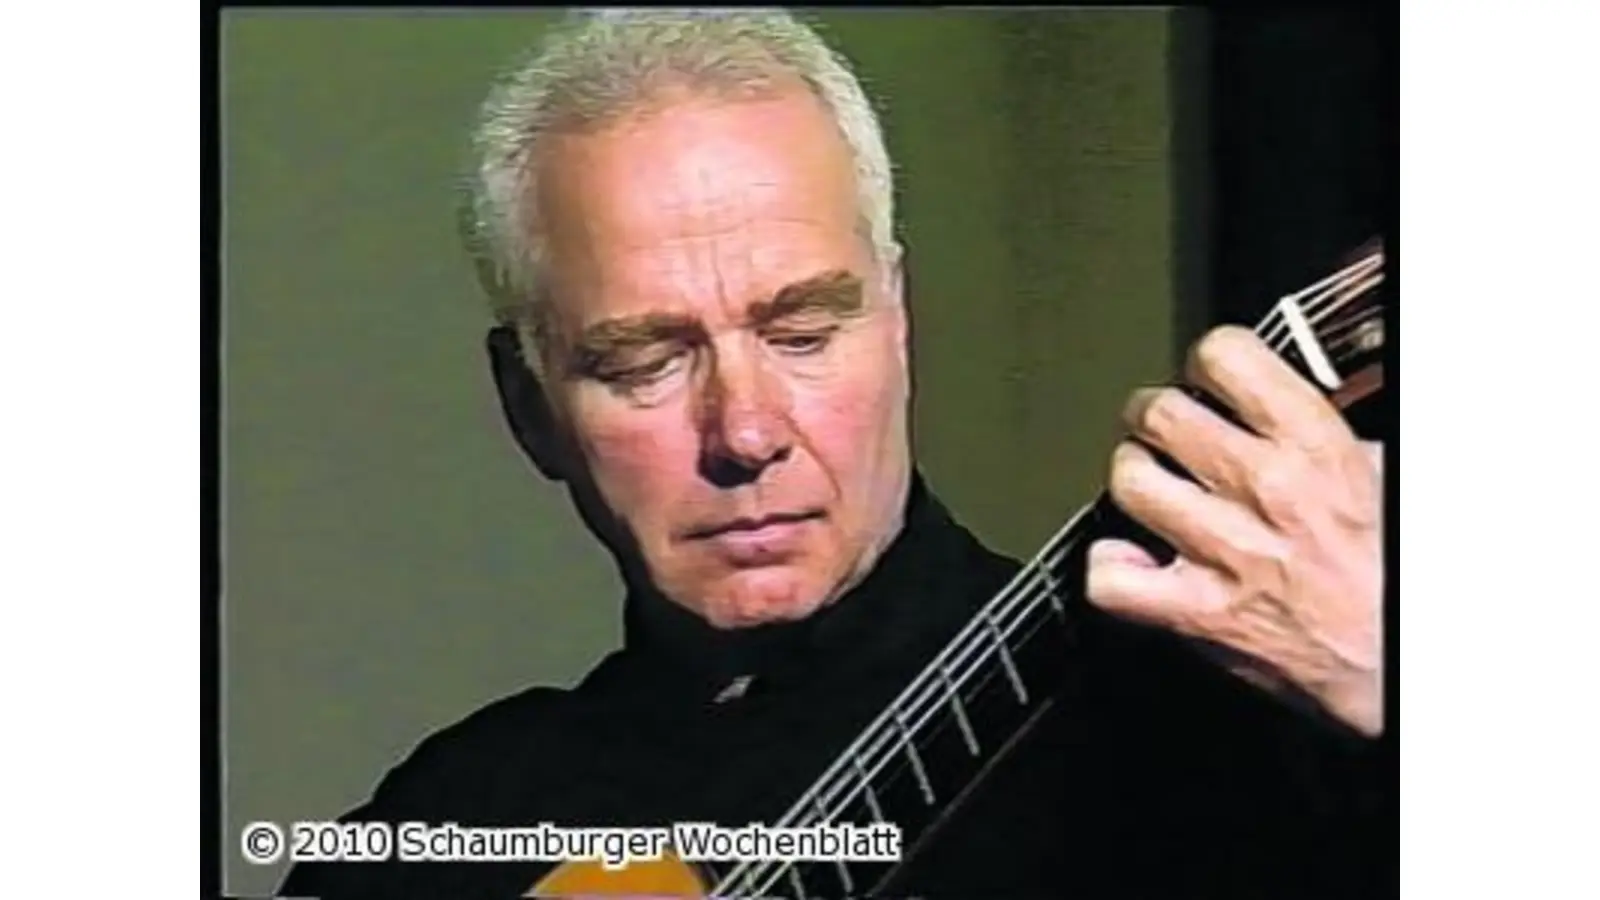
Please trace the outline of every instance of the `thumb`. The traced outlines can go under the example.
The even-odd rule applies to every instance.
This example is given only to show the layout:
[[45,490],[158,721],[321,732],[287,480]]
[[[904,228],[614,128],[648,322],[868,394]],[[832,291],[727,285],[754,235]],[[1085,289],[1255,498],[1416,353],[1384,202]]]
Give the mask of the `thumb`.
[[1109,613],[1147,624],[1171,628],[1186,634],[1196,635],[1196,622],[1206,610],[1216,575],[1181,558],[1163,567],[1144,549],[1127,541],[1109,538],[1098,541],[1090,547],[1087,557],[1086,595],[1091,603]]
[[1152,600],[1164,601],[1176,588],[1170,572],[1162,568],[1151,554],[1138,545],[1122,539],[1106,538],[1092,543],[1087,555],[1086,595],[1089,601],[1106,612],[1148,620]]

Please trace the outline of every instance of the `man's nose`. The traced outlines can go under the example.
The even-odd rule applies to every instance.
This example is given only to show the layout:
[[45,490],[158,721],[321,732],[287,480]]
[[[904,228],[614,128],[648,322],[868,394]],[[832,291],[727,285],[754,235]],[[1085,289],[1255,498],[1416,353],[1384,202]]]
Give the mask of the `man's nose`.
[[731,469],[746,479],[788,456],[794,438],[786,392],[782,384],[755,359],[725,359],[718,360],[707,390],[706,449],[713,471]]

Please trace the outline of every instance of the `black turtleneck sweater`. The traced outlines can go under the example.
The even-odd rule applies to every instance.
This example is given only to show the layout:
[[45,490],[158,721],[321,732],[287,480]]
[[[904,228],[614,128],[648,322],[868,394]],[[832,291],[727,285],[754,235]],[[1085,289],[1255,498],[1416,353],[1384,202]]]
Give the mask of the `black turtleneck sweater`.
[[[929,494],[920,477],[914,479],[902,531],[859,586],[805,622],[721,632],[655,595],[633,590],[625,602],[625,646],[604,659],[574,690],[535,688],[499,701],[424,740],[345,821],[424,822],[503,827],[535,825],[658,826],[686,820],[736,825],[775,820],[1020,565],[987,550]],[[1393,891],[1393,824],[1371,747],[1287,711],[1166,641],[1096,615],[1080,605],[1080,645],[1062,669],[1082,690],[943,834],[904,892],[916,897],[1379,896]],[[521,896],[547,869],[539,864],[301,864],[279,893],[330,898],[464,898]],[[741,696],[718,700],[730,683],[749,678]]]

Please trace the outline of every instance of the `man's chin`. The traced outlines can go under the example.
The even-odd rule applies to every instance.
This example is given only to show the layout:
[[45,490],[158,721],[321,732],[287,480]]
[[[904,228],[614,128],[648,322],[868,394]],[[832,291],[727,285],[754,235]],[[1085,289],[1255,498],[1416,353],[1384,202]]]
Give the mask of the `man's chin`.
[[743,572],[732,577],[727,584],[722,585],[702,611],[702,615],[713,627],[726,630],[797,621],[810,616],[830,599],[828,589],[811,578],[798,577],[797,573],[757,572]]

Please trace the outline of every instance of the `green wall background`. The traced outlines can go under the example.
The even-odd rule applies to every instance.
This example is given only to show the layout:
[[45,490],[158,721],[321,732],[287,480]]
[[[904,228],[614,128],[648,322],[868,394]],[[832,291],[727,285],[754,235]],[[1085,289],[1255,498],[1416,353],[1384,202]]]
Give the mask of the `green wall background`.
[[[525,465],[502,426],[480,347],[487,319],[453,232],[451,179],[459,170],[467,127],[492,74],[540,32],[551,13],[233,11],[223,18],[221,95],[224,186],[222,711],[225,890],[236,895],[270,894],[284,870],[245,865],[236,844],[245,822],[330,819],[356,804],[424,735],[530,683],[571,683],[617,642],[620,592],[609,562],[558,491]],[[911,253],[918,455],[934,486],[968,525],[996,547],[1027,557],[1101,481],[1125,393],[1172,370],[1174,355],[1174,196],[1168,49],[1174,17],[1168,11],[914,12],[832,12],[821,20],[880,100],[901,178],[902,229]]]

